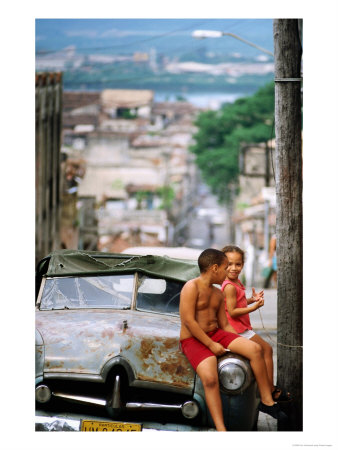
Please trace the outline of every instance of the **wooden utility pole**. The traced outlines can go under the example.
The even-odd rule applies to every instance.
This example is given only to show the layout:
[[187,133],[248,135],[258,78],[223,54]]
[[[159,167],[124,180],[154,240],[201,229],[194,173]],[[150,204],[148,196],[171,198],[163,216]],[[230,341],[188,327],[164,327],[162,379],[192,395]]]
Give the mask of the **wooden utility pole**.
[[278,349],[277,370],[277,384],[292,394],[293,401],[283,406],[289,417],[288,424],[278,423],[278,430],[302,431],[303,427],[302,415],[303,389],[303,328],[302,324],[303,314],[303,270],[302,229],[303,225],[302,214],[302,148],[301,125],[301,58],[302,50],[298,19],[276,19],[273,24],[275,65],[275,111],[276,133],[276,189],[277,201],[276,208],[277,218],[276,222],[278,279],[277,285],[278,307],[277,332]]

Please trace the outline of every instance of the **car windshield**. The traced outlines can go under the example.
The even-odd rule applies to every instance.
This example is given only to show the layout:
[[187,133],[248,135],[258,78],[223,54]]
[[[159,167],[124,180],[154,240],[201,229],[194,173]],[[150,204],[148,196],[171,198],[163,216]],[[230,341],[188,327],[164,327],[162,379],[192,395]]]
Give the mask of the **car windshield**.
[[113,276],[72,277],[62,278],[47,278],[44,287],[40,304],[40,310],[63,309],[90,308],[100,308],[129,309],[131,306],[133,293],[134,279],[134,275],[115,275]]
[[179,315],[179,306],[180,292],[183,286],[183,283],[164,279],[152,278],[145,276],[139,276],[139,285],[136,303],[136,309],[144,311]]

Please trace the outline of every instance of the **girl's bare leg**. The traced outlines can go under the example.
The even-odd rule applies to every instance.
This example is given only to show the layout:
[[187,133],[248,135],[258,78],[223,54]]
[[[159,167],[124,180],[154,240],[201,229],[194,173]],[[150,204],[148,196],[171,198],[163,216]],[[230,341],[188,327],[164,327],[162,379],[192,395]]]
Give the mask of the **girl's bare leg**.
[[272,355],[273,355],[272,347],[264,340],[257,334],[255,334],[250,340],[260,345],[263,351],[263,357],[266,365],[268,377],[270,385],[271,393],[274,389],[273,376],[273,359]]
[[217,360],[216,356],[210,356],[202,361],[197,367],[196,371],[200,378],[202,382],[204,389],[206,402],[217,431],[226,431],[226,428],[224,422],[222,404],[220,395],[217,368]]
[[250,362],[251,367],[254,373],[260,394],[261,402],[266,405],[271,406],[275,404],[272,398],[270,384],[267,371],[266,365],[263,356],[262,348],[256,343],[244,338],[240,337],[231,342],[228,346],[230,350],[243,356],[247,358]]

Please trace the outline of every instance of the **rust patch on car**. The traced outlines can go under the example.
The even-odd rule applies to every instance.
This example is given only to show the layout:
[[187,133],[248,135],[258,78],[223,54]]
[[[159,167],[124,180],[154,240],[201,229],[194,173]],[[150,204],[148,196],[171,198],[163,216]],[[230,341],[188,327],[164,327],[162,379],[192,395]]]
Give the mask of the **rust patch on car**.
[[191,370],[189,370],[181,365],[178,365],[176,369],[176,375],[181,376],[188,376],[191,372]]
[[112,329],[106,329],[102,331],[101,335],[103,339],[107,337],[110,339],[112,339],[114,337],[114,333]]
[[128,343],[129,344],[125,345],[124,350],[128,350],[132,347],[133,343],[132,342],[128,342]]
[[64,368],[64,362],[61,361],[56,363],[53,363],[49,361],[46,362],[46,367],[50,369],[60,369]]
[[158,381],[154,378],[145,376],[146,375],[139,374],[138,379],[142,381],[146,381],[151,382]]
[[171,383],[167,383],[162,380],[158,380],[158,379],[145,376],[140,374],[138,377],[138,379],[142,381],[153,382],[160,382],[165,384],[168,385],[179,387],[185,387],[189,386],[189,383],[187,383],[180,381],[172,381]]
[[167,373],[171,376],[175,375],[176,371],[176,365],[171,363],[165,362],[163,363],[161,363],[160,366],[162,371]]
[[185,368],[181,365],[177,365],[177,363],[171,363],[165,362],[160,364],[161,370],[164,372],[168,373],[171,377],[180,376],[187,376],[190,374],[189,370]]
[[152,353],[153,349],[153,341],[152,341],[149,339],[143,339],[140,344],[140,349],[142,357],[142,358],[146,359],[150,357]]
[[179,344],[178,339],[173,338],[169,338],[164,340],[164,345],[166,349],[177,348]]

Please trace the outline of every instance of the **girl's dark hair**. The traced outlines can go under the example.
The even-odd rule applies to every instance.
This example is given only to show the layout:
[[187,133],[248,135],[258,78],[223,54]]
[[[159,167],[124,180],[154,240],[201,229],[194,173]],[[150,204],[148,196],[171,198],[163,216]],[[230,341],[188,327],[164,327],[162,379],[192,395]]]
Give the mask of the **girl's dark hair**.
[[244,265],[245,259],[245,254],[243,250],[237,246],[233,245],[228,245],[221,249],[224,255],[229,252],[236,252],[240,254],[241,254],[243,263]]
[[209,269],[208,268],[215,264],[220,265],[223,263],[226,258],[226,255],[217,249],[210,248],[205,250],[200,254],[200,255],[198,259],[198,265],[201,273],[205,272]]

